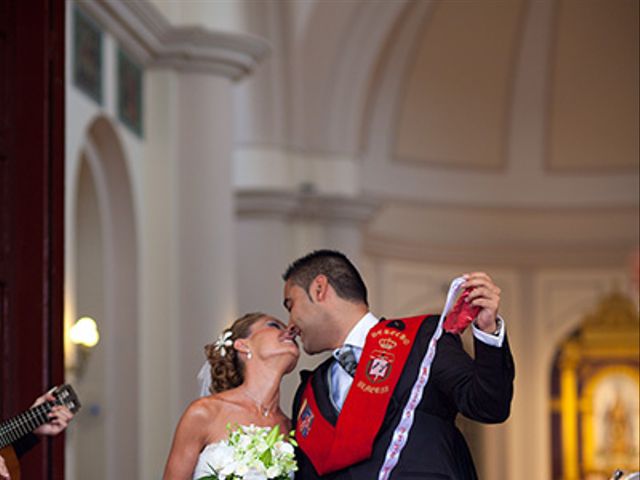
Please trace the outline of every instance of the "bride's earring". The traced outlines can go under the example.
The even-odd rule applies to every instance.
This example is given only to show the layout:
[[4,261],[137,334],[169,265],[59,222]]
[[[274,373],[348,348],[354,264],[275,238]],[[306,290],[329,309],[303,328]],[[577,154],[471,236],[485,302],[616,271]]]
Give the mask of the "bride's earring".
[[247,354],[247,358],[250,360],[252,357],[252,352],[249,350]]

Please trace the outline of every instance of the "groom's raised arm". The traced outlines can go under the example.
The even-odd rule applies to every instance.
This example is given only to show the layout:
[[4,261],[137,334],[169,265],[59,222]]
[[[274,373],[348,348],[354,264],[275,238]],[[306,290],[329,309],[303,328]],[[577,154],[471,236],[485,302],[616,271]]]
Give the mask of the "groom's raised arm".
[[508,419],[513,393],[513,382],[515,374],[514,362],[509,347],[508,339],[505,337],[501,347],[490,346],[477,339],[474,340],[475,352],[475,359],[471,358],[464,350],[459,336],[445,333],[438,342],[438,353],[434,360],[433,368],[434,380],[440,390],[454,402],[458,411],[470,419],[486,423],[499,423]]

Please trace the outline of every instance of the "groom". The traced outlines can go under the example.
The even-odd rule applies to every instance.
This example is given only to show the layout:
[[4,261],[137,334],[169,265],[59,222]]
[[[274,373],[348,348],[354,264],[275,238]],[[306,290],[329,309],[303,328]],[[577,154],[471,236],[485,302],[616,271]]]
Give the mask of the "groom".
[[475,360],[465,353],[459,336],[445,332],[430,348],[430,340],[438,325],[438,317],[425,315],[411,318],[387,320],[377,318],[369,311],[366,287],[358,271],[345,255],[336,251],[319,249],[293,262],[284,274],[284,306],[289,312],[289,329],[300,335],[305,351],[311,355],[332,350],[333,355],[313,371],[302,371],[302,380],[294,399],[292,419],[299,447],[297,457],[299,469],[296,478],[307,480],[320,479],[477,479],[471,455],[464,439],[454,422],[458,412],[479,422],[492,423],[504,422],[508,418],[513,391],[514,366],[505,333],[505,323],[497,316],[500,290],[486,274],[477,272],[465,276],[464,288],[469,290],[468,302],[479,310],[472,326],[475,346]]

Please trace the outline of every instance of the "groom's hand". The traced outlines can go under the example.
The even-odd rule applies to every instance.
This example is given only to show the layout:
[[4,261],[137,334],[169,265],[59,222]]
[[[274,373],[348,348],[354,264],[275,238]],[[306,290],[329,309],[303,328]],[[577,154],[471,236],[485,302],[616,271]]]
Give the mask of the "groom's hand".
[[465,280],[464,289],[469,288],[470,292],[466,299],[470,304],[481,308],[475,320],[476,327],[485,332],[493,334],[497,329],[497,314],[499,306],[501,289],[495,285],[490,277],[485,272],[474,272],[464,275]]

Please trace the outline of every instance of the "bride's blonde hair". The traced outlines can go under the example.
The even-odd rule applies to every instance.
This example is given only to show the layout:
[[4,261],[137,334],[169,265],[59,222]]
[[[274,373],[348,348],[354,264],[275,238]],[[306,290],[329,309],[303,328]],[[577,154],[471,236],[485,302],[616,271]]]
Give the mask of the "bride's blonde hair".
[[217,342],[209,344],[204,347],[205,355],[210,366],[211,382],[209,389],[210,393],[219,393],[236,387],[242,384],[244,377],[244,363],[233,346],[233,342],[237,339],[247,338],[250,334],[252,325],[257,321],[266,315],[261,312],[254,312],[243,315],[224,331],[232,334],[227,338],[230,340],[230,346],[225,346]]

